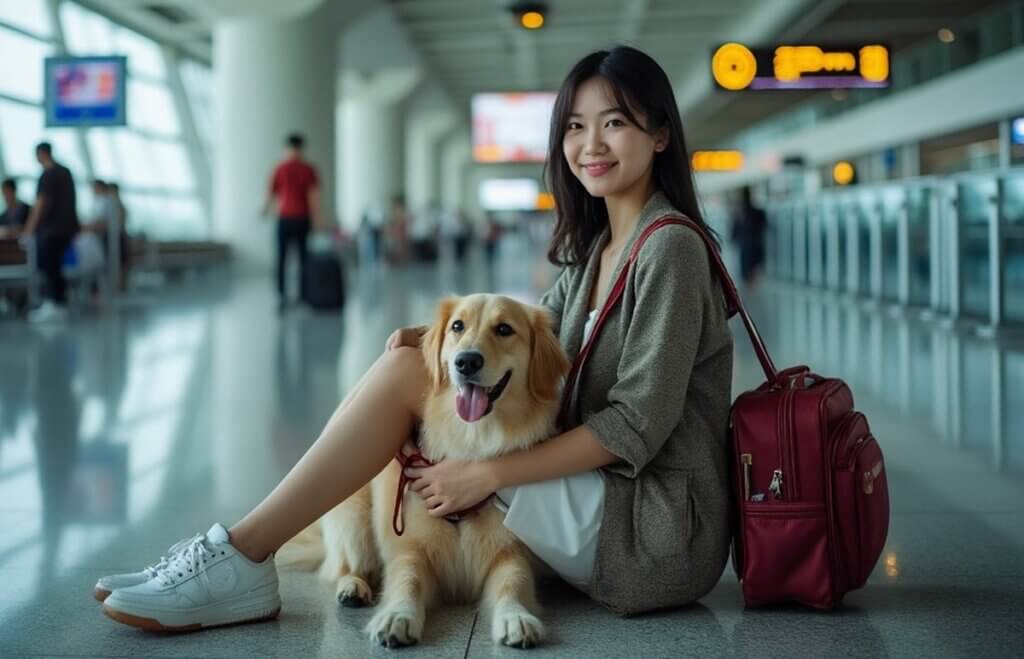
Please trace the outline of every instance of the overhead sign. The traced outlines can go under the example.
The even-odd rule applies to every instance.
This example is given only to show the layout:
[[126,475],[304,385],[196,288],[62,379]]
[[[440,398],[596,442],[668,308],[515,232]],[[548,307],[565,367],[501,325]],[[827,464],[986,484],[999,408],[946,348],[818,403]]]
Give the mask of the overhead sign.
[[774,48],[753,48],[734,42],[721,45],[713,52],[711,65],[713,78],[719,88],[732,91],[748,90],[826,89],[843,88],[884,88],[890,85],[890,60],[888,47],[876,43],[849,47],[827,47],[815,45],[780,45]]

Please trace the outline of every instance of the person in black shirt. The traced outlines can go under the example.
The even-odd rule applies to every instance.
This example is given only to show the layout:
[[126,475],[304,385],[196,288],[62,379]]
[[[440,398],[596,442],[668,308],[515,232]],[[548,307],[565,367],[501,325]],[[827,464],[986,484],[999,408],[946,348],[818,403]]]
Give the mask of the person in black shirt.
[[0,238],[18,235],[26,222],[31,208],[17,198],[16,180],[9,178],[4,180],[0,186],[5,204],[5,209],[0,216]]
[[66,282],[62,273],[62,260],[65,252],[80,228],[76,207],[76,191],[70,170],[53,160],[51,144],[43,142],[36,146],[36,157],[44,169],[38,183],[37,196],[23,234],[35,236],[38,268],[44,273],[46,288],[46,298],[43,305],[29,316],[32,321],[42,321],[60,319],[66,314],[63,306],[66,300]]

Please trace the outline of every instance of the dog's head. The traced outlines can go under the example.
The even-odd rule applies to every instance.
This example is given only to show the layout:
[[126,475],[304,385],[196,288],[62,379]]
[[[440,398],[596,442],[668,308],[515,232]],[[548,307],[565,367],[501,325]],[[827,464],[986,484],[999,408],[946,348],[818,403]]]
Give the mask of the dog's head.
[[561,379],[569,369],[569,363],[552,329],[547,309],[526,305],[506,297],[486,293],[457,298],[446,298],[439,303],[435,321],[423,339],[422,345],[436,394],[450,385],[456,395],[456,412],[466,422],[477,422],[506,400],[523,400],[526,396],[539,403],[550,403],[558,397]]

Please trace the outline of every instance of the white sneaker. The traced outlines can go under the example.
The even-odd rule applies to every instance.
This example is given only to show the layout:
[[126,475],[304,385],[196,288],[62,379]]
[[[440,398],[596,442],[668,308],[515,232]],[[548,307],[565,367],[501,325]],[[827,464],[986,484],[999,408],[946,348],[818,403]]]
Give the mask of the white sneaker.
[[273,555],[259,564],[251,561],[232,546],[226,528],[216,523],[204,536],[198,536],[168,560],[166,565],[157,569],[153,578],[141,584],[114,590],[101,607],[106,615],[119,622],[152,631],[189,631],[216,626],[273,619],[278,615],[281,606],[278,588],[278,579]]
[[62,306],[54,303],[46,299],[39,307],[28,314],[28,320],[33,323],[43,323],[61,321],[67,318],[67,310]]
[[140,571],[132,573],[125,573],[101,577],[97,582],[94,588],[94,597],[102,603],[115,589],[126,588],[147,582],[156,576],[157,571],[168,565],[177,554],[202,535],[198,534],[190,538],[180,541],[169,548],[166,556],[162,556],[156,564],[144,568]]

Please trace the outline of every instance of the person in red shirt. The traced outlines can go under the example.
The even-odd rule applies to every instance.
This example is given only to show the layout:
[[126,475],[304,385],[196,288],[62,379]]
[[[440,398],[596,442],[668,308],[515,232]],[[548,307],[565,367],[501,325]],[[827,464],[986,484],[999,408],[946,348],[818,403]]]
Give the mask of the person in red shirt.
[[287,253],[292,243],[298,249],[301,271],[305,271],[307,256],[307,239],[312,225],[319,229],[324,226],[320,216],[318,175],[315,168],[303,158],[304,136],[295,133],[288,136],[286,141],[287,149],[285,159],[277,165],[270,180],[264,214],[269,214],[276,198],[278,210],[277,243],[277,267],[276,271],[280,309],[285,308],[287,301],[285,279]]

